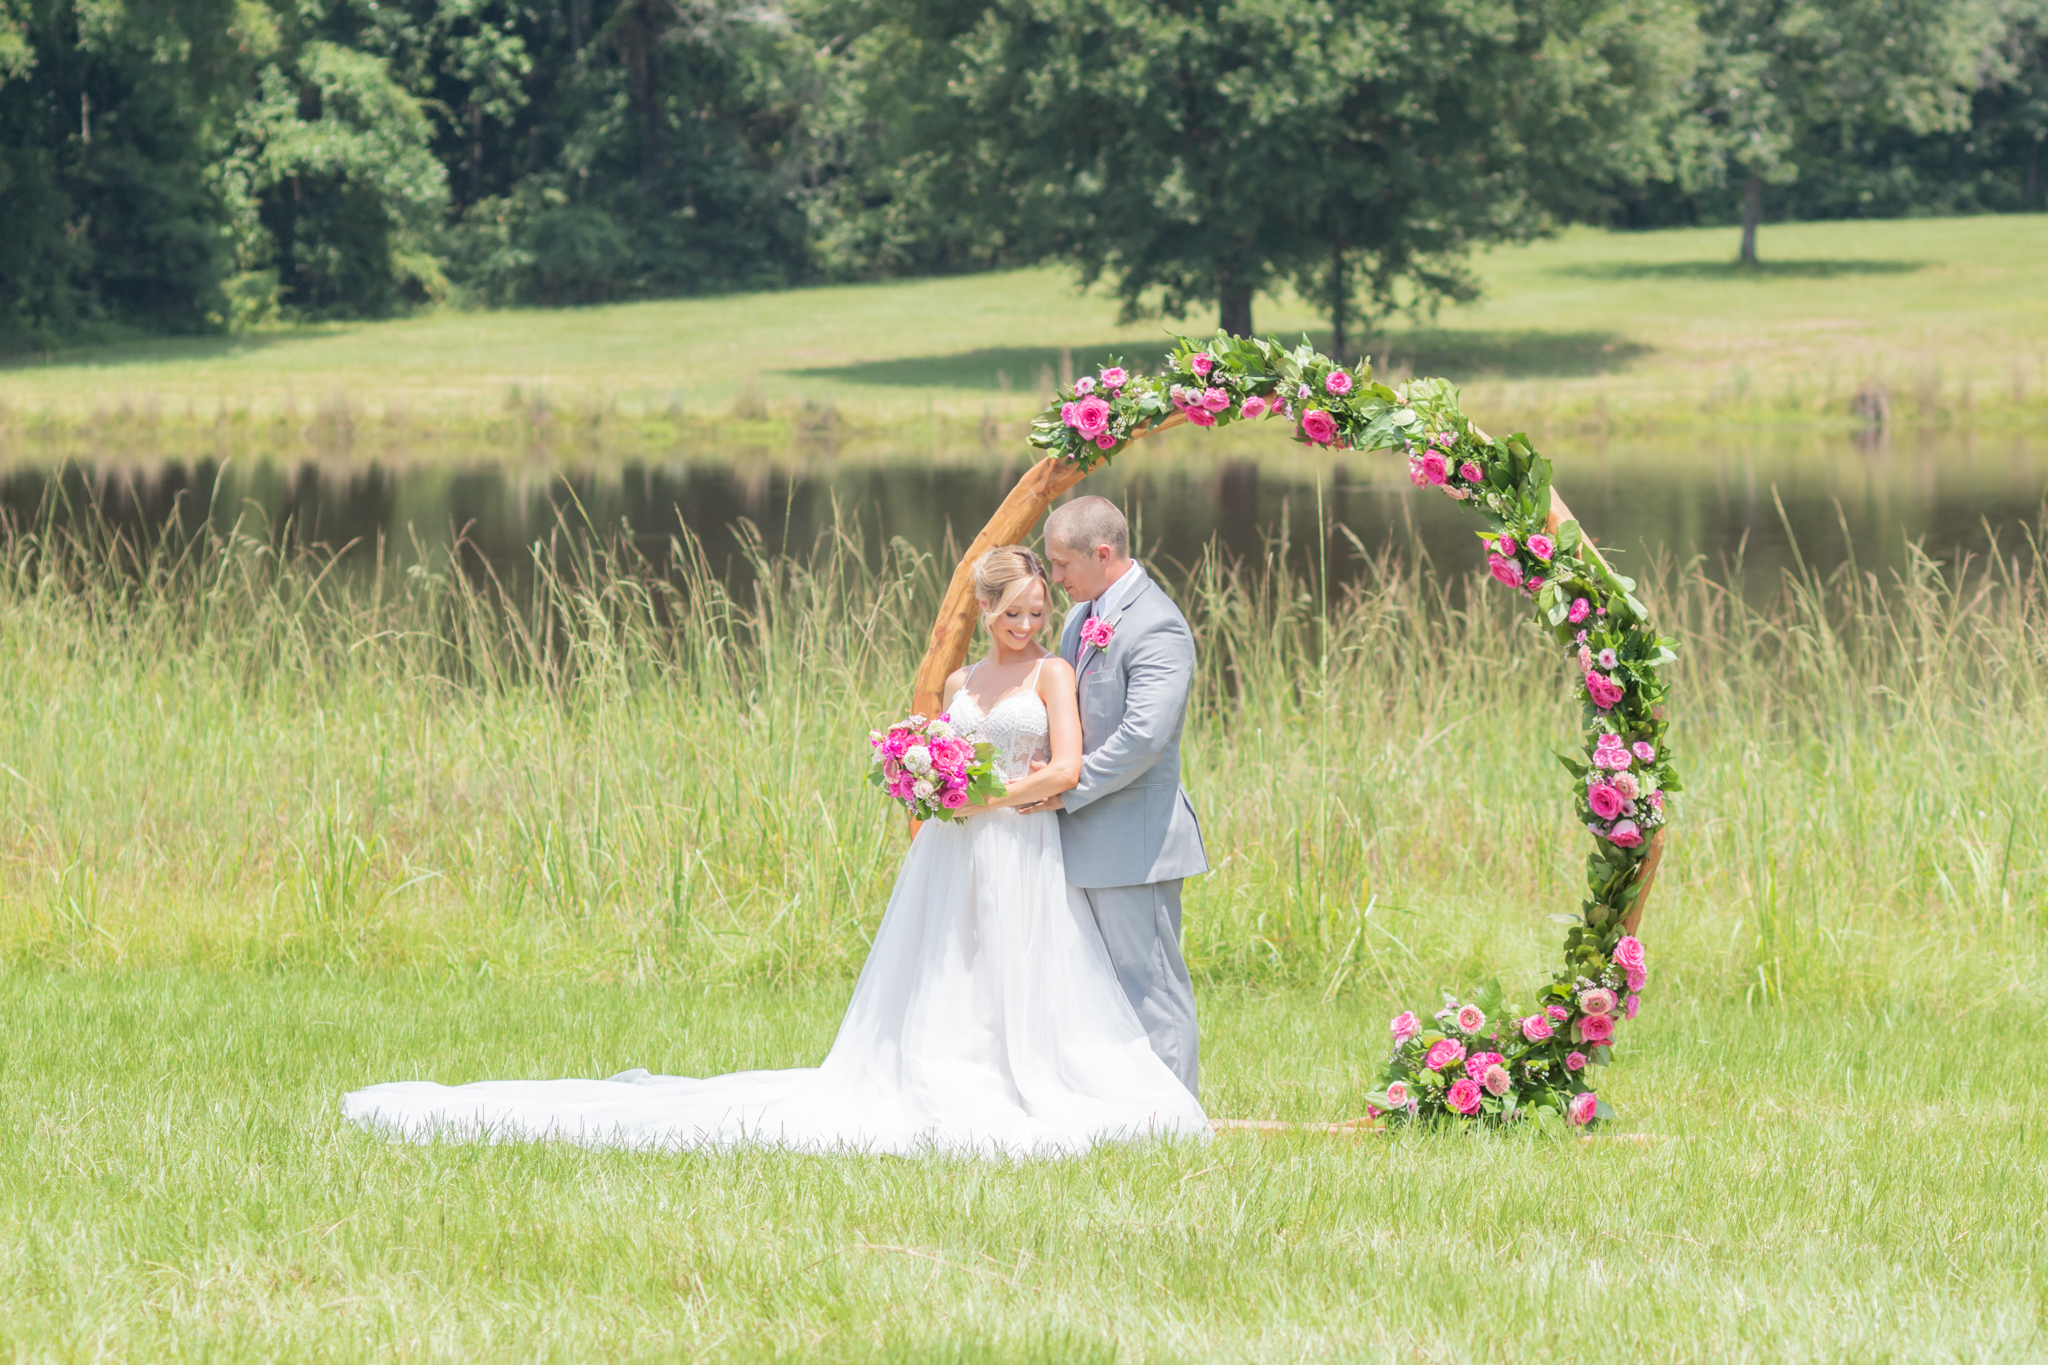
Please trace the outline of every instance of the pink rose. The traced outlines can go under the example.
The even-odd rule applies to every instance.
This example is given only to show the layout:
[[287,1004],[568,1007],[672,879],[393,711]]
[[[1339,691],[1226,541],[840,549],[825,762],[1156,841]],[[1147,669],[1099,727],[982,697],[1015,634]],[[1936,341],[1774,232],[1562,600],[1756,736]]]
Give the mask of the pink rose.
[[1488,567],[1494,579],[1512,588],[1519,588],[1523,581],[1523,573],[1518,563],[1513,560],[1505,558],[1498,554],[1488,556]]
[[1244,401],[1240,408],[1240,417],[1247,419],[1253,419],[1263,416],[1269,409],[1269,405],[1264,398],[1257,396],[1251,396]]
[[1112,623],[1100,617],[1091,616],[1082,626],[1080,634],[1082,641],[1096,649],[1105,649],[1114,637],[1115,628]]
[[1468,482],[1476,484],[1482,482],[1484,478],[1483,470],[1474,462],[1466,461],[1459,466],[1459,474],[1461,478]]
[[1630,760],[1626,751],[1603,745],[1595,749],[1591,759],[1593,766],[1604,770],[1625,769],[1629,766]]
[[1647,981],[1647,972],[1644,966],[1626,968],[1627,985],[1630,992],[1640,992],[1645,988]]
[[1421,1023],[1413,1011],[1404,1011],[1390,1022],[1390,1028],[1395,1044],[1400,1045],[1421,1033]]
[[1617,941],[1611,956],[1612,961],[1626,968],[1643,967],[1646,963],[1646,950],[1640,940],[1633,935],[1626,935]]
[[1424,481],[1431,485],[1441,485],[1445,483],[1448,472],[1447,462],[1439,452],[1431,451],[1421,457],[1419,462]]
[[1583,1092],[1570,1099],[1568,1106],[1568,1119],[1572,1126],[1584,1126],[1592,1121],[1597,1111],[1597,1096],[1592,1092]]
[[1544,1013],[1552,1023],[1562,1023],[1568,1021],[1571,1016],[1571,1011],[1566,1007],[1559,1005],[1547,1006]]
[[1597,708],[1604,711],[1610,709],[1625,697],[1625,689],[1604,675],[1590,670],[1585,676],[1585,683],[1590,698]]
[[1205,377],[1210,374],[1214,366],[1214,358],[1205,352],[1197,352],[1189,357],[1189,369],[1198,377]]
[[1637,759],[1646,765],[1654,762],[1656,757],[1656,749],[1647,742],[1639,741],[1631,745],[1632,751]]
[[1092,377],[1084,376],[1076,381],[1074,386],[1076,394],[1087,395],[1094,390],[1097,381]]
[[1539,560],[1546,563],[1551,560],[1554,550],[1554,543],[1547,535],[1537,534],[1530,537],[1527,544],[1530,553]]
[[1346,371],[1336,370],[1328,375],[1324,383],[1325,391],[1334,396],[1342,396],[1352,391],[1353,383],[1351,376]]
[[941,806],[947,809],[959,809],[967,805],[968,799],[964,790],[950,787],[943,793],[940,799]]
[[1580,597],[1573,601],[1568,611],[1567,616],[1570,623],[1576,625],[1584,621],[1592,609],[1587,599]]
[[1595,1045],[1607,1043],[1612,1039],[1615,1027],[1615,1018],[1610,1014],[1590,1014],[1581,1019],[1575,1029],[1583,1042]]
[[1611,820],[1619,815],[1625,803],[1619,792],[1610,783],[1598,782],[1589,787],[1587,795],[1588,804],[1594,814],[1602,819]]
[[1464,1067],[1465,1073],[1471,1079],[1480,1080],[1487,1068],[1503,1063],[1505,1059],[1497,1052],[1484,1052],[1471,1055],[1467,1060]]
[[1572,1051],[1566,1056],[1565,1063],[1567,1071],[1575,1072],[1582,1069],[1587,1065],[1588,1059],[1584,1054],[1577,1051]]
[[1060,411],[1063,424],[1071,427],[1077,425],[1075,413],[1076,404],[1070,401],[1063,404]]
[[1584,991],[1579,997],[1580,1008],[1587,1015],[1610,1015],[1617,1006],[1614,992],[1601,986]]
[[1397,1108],[1405,1107],[1409,1097],[1408,1087],[1401,1081],[1396,1081],[1389,1084],[1386,1088],[1386,1093],[1390,1106]]
[[1207,389],[1202,399],[1202,406],[1212,413],[1220,413],[1229,407],[1230,403],[1228,392],[1220,388],[1212,387]]
[[1545,580],[1540,576],[1530,576],[1523,585],[1523,592],[1527,595],[1533,596],[1542,586]]
[[1089,396],[1075,405],[1073,426],[1085,437],[1093,438],[1103,433],[1112,417],[1112,410],[1106,401],[1096,396]]
[[1510,1084],[1509,1074],[1504,1066],[1497,1063],[1486,1068],[1479,1081],[1488,1094],[1498,1097],[1506,1093]]
[[1454,1082],[1447,1091],[1446,1100],[1450,1107],[1467,1116],[1477,1113],[1481,1104],[1481,1087],[1468,1077]]
[[1095,443],[1098,448],[1105,450],[1113,449],[1117,443],[1115,439],[1106,432],[1095,437]]
[[1455,1015],[1457,1027],[1466,1034],[1476,1034],[1485,1026],[1486,1016],[1476,1005],[1467,1004],[1460,1007]]
[[1609,731],[1601,733],[1596,742],[1596,747],[1603,750],[1612,749],[1617,749],[1625,747],[1625,742],[1621,734]]
[[1320,409],[1309,409],[1303,413],[1300,422],[1300,431],[1311,441],[1318,444],[1328,444],[1336,435],[1336,425],[1329,413]]
[[1113,390],[1120,388],[1128,382],[1128,375],[1126,370],[1120,367],[1109,367],[1100,372],[1103,385]]
[[1639,996],[1631,992],[1625,999],[1623,1009],[1623,1015],[1626,1020],[1633,1020],[1637,1017],[1639,1006]]
[[1408,470],[1412,485],[1416,487],[1422,487],[1427,485],[1427,480],[1419,457],[1411,457],[1408,462]]
[[1199,406],[1189,406],[1183,410],[1188,420],[1195,425],[1202,427],[1212,427],[1216,425],[1216,415]]
[[1440,1071],[1464,1058],[1465,1050],[1463,1044],[1449,1039],[1443,1039],[1432,1045],[1425,1057],[1424,1064],[1427,1069]]
[[1645,841],[1636,821],[1624,819],[1617,822],[1610,829],[1607,836],[1610,842],[1618,847],[1631,849],[1639,846]]
[[1498,537],[1497,548],[1497,553],[1503,556],[1513,556],[1517,553],[1519,548],[1518,543],[1512,535],[1504,533]]
[[1548,1019],[1542,1014],[1528,1016],[1520,1022],[1520,1027],[1525,1039],[1531,1042],[1543,1042],[1553,1036],[1553,1030]]

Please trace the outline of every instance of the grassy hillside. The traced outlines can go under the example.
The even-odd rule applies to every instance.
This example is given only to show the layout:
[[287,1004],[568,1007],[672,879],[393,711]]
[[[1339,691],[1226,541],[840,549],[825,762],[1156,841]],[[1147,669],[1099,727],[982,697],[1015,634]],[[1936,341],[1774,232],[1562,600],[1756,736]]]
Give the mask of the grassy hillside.
[[[421,434],[563,427],[642,445],[718,429],[726,439],[763,440],[850,429],[886,439],[965,424],[999,427],[1006,441],[1066,364],[1083,367],[1113,353],[1149,363],[1172,323],[1117,324],[1114,300],[1078,291],[1065,271],[1045,270],[554,311],[438,313],[392,322],[310,327],[214,339],[169,340],[30,358],[0,370],[0,429],[15,453],[67,432],[274,422],[359,442],[390,432]],[[1482,258],[1487,296],[1422,328],[1401,326],[1366,342],[1395,369],[1447,374],[1469,385],[1475,410],[1498,412],[1500,424],[1849,423],[1852,396],[1881,386],[1894,421],[2000,425],[2048,413],[2048,216],[1786,225],[1765,230],[1763,267],[1739,271],[1726,229],[1620,234],[1584,230]],[[1258,300],[1260,330],[1325,337],[1318,311],[1285,297]],[[1206,314],[1177,325],[1206,330]]]

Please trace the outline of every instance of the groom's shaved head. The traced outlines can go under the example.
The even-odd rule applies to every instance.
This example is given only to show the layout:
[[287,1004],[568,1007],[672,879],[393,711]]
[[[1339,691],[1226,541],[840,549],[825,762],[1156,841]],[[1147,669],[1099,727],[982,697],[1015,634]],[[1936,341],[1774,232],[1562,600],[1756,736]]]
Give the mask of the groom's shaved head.
[[1056,545],[1068,551],[1090,556],[1097,547],[1108,547],[1116,560],[1128,559],[1129,527],[1125,517],[1115,504],[1103,497],[1090,495],[1077,498],[1056,508],[1048,517],[1045,527],[1045,536],[1048,546]]

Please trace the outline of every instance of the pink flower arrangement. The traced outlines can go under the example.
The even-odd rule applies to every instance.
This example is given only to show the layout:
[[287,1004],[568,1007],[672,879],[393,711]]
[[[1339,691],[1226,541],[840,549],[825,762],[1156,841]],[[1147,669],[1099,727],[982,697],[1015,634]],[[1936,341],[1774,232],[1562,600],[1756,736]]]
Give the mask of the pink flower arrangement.
[[1439,1071],[1462,1060],[1466,1054],[1463,1044],[1451,1039],[1442,1039],[1430,1047],[1424,1059],[1424,1066],[1430,1070]]
[[1188,367],[1195,376],[1205,378],[1212,372],[1215,363],[1214,358],[1205,352],[1196,352],[1189,357]]
[[1584,681],[1590,698],[1599,710],[1610,710],[1625,697],[1625,689],[1603,674],[1588,670]]
[[1331,372],[1324,381],[1324,388],[1327,393],[1334,396],[1342,396],[1351,392],[1353,387],[1352,377],[1346,372],[1340,369]]
[[1211,387],[1205,391],[1201,401],[1204,408],[1213,413],[1221,413],[1230,406],[1230,399],[1228,394],[1223,388]]
[[1523,572],[1518,562],[1498,554],[1493,554],[1488,557],[1487,563],[1490,573],[1495,580],[1513,588],[1521,588],[1524,577]]
[[1105,431],[1112,416],[1112,410],[1107,402],[1098,396],[1090,395],[1074,405],[1071,425],[1084,436],[1092,440]]
[[1520,1029],[1525,1039],[1533,1043],[1543,1042],[1552,1037],[1554,1031],[1549,1020],[1542,1014],[1535,1014],[1520,1021]]
[[1420,1034],[1422,1027],[1420,1021],[1413,1011],[1404,1011],[1391,1021],[1390,1028],[1394,1042],[1396,1046],[1404,1044],[1410,1039]]
[[1499,1052],[1481,1052],[1470,1055],[1465,1063],[1464,1069],[1467,1076],[1475,1080],[1480,1079],[1486,1068],[1504,1063],[1504,1057]]
[[1432,451],[1421,456],[1418,462],[1424,482],[1432,486],[1439,486],[1445,484],[1448,474],[1448,464],[1440,453]]
[[1099,650],[1107,648],[1114,636],[1115,624],[1099,616],[1091,616],[1081,627],[1080,638],[1086,644]]
[[891,726],[887,732],[870,731],[869,740],[873,758],[868,780],[894,799],[903,803],[915,819],[947,819],[973,801],[986,801],[1002,795],[1005,789],[994,768],[993,747],[955,732],[948,714],[932,718],[914,714]]
[[1478,1006],[1466,1003],[1457,1010],[1455,1018],[1457,1027],[1467,1035],[1476,1034],[1485,1026],[1486,1016]]
[[1317,444],[1329,444],[1336,436],[1336,423],[1329,413],[1320,409],[1309,409],[1303,413],[1300,422],[1301,433],[1308,439]]
[[1446,1095],[1446,1103],[1459,1113],[1469,1116],[1480,1110],[1482,1092],[1479,1084],[1468,1078],[1456,1080],[1450,1087]]
[[1571,1126],[1585,1126],[1593,1120],[1597,1112],[1598,1105],[1597,1096],[1592,1092],[1582,1092],[1573,1096],[1568,1105],[1567,1116]]
[[1598,782],[1589,786],[1587,794],[1588,805],[1595,815],[1605,820],[1611,820],[1620,814],[1625,804],[1623,796],[1608,782]]

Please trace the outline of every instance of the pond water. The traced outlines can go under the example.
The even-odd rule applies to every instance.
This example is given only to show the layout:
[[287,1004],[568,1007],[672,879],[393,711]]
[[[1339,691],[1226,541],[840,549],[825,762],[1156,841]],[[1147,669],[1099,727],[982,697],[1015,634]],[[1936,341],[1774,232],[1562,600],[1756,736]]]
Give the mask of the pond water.
[[[381,541],[388,559],[403,563],[462,538],[472,553],[512,582],[525,579],[537,539],[627,536],[660,569],[674,535],[685,527],[734,582],[746,577],[742,525],[755,527],[767,551],[805,551],[834,525],[857,530],[871,555],[890,537],[931,552],[971,538],[1028,462],[1019,456],[866,455],[856,459],[819,451],[788,459],[698,452],[657,461],[578,469],[446,456],[388,464],[350,460],[45,465],[0,454],[0,515],[21,528],[51,519],[76,526],[96,517],[133,535],[234,525],[297,546],[347,547],[346,560],[368,568]],[[1718,442],[1545,439],[1560,492],[1603,546],[1620,552],[1624,569],[1659,555],[1698,560],[1709,575],[1767,592],[1799,561],[1825,572],[1849,559],[1882,575],[1904,564],[1909,542],[1947,563],[1998,544],[2014,550],[2041,524],[2048,487],[2048,439],[1893,434],[1887,442],[1833,440]],[[1086,486],[1125,505],[1151,562],[1178,578],[1213,544],[1226,556],[1256,563],[1287,521],[1296,570],[1324,561],[1335,582],[1358,573],[1366,553],[1423,556],[1440,571],[1462,572],[1477,563],[1476,520],[1445,497],[1409,487],[1400,461],[1384,455],[1320,462],[1287,446],[1274,456],[1209,454],[1176,433],[1094,475]]]

